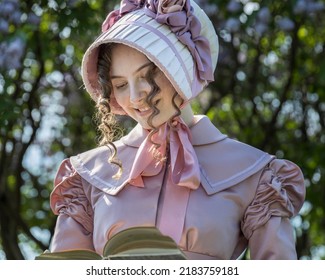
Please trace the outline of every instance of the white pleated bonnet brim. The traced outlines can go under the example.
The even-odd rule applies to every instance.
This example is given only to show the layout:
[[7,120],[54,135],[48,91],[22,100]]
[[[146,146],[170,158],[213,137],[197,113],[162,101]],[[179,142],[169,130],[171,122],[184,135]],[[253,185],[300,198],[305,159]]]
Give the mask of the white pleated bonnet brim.
[[[136,49],[146,55],[167,77],[175,89],[185,101],[191,100],[208,84],[204,81],[198,85],[193,86],[195,71],[195,67],[192,55],[186,46],[182,43],[178,39],[168,26],[159,23],[154,19],[146,15],[142,8],[128,13],[119,20],[109,29],[98,37],[87,50],[83,58],[81,71],[84,85],[91,96],[96,102],[100,95],[100,87],[98,81],[97,67],[99,46],[103,44],[112,43],[121,43]],[[209,40],[213,70],[215,69],[218,55],[218,39],[211,22],[205,13],[191,0],[191,4],[194,9],[194,15],[198,17],[201,23],[201,34]],[[112,108],[112,112],[124,114],[118,108]]]

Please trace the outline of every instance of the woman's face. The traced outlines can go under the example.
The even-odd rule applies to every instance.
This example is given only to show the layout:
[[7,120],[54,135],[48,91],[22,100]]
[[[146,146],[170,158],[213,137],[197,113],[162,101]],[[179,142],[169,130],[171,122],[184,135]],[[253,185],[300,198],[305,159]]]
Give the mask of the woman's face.
[[[124,110],[127,114],[135,120],[143,127],[149,130],[151,127],[148,123],[148,118],[152,115],[153,111],[146,102],[146,98],[151,90],[150,84],[146,78],[147,73],[151,69],[152,63],[145,55],[135,49],[122,44],[117,44],[112,48],[111,69],[110,77],[113,88],[113,93],[117,102]],[[170,119],[177,111],[172,104],[172,100],[175,90],[172,85],[163,73],[157,68],[154,69],[154,79],[161,91],[154,97],[153,102],[159,111],[159,114],[153,118],[152,123],[153,127],[158,127]],[[175,99],[178,108],[182,102],[182,98],[178,95]]]

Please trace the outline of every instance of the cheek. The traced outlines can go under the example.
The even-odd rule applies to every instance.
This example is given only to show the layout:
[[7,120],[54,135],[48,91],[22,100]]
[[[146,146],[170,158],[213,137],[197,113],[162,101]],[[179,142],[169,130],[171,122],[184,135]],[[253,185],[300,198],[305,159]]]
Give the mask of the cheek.
[[175,100],[176,103],[179,108],[181,108],[184,102],[184,100],[180,97],[182,96],[178,95],[177,96]]
[[160,86],[162,87],[160,88],[168,88],[172,87],[172,86],[168,79],[166,78],[168,77],[163,76],[165,75],[161,73],[156,79],[157,85]]
[[[172,100],[173,96],[176,91],[172,84],[170,82],[165,76],[161,76],[156,82],[157,82],[157,84],[161,90],[162,94],[165,95],[165,99]],[[176,104],[179,105],[181,102],[178,101],[181,100],[181,97],[178,95],[175,99]]]
[[119,105],[122,107],[126,106],[127,100],[127,99],[126,95],[122,94],[118,93],[120,94],[114,94],[114,97],[116,101],[118,104]]

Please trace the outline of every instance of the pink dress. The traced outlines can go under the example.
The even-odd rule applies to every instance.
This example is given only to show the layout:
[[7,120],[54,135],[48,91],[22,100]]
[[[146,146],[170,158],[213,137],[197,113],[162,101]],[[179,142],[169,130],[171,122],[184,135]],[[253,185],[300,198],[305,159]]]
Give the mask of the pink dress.
[[305,195],[304,179],[301,170],[292,162],[276,158],[251,146],[231,139],[217,130],[207,117],[201,116],[196,124],[191,127],[192,143],[199,161],[201,181],[199,188],[195,190],[174,185],[170,177],[170,169],[167,163],[158,174],[143,176],[144,187],[135,187],[128,179],[137,150],[148,133],[138,125],[127,135],[115,143],[118,150],[118,157],[123,163],[123,174],[119,180],[111,179],[116,171],[115,167],[108,163],[109,149],[103,146],[64,160],[59,168],[55,181],[55,187],[51,195],[51,208],[58,217],[54,235],[51,244],[51,252],[69,249],[91,249],[101,254],[106,241],[119,231],[134,226],[156,226],[165,234],[170,235],[184,252],[189,259],[237,259],[246,248],[250,249],[251,259],[296,259],[295,242],[290,218],[297,214],[303,203]]

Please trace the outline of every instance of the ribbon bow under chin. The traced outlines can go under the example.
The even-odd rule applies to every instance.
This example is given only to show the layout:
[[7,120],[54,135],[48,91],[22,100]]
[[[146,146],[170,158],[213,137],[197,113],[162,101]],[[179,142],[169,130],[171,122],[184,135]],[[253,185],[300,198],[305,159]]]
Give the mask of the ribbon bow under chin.
[[[153,142],[161,144],[157,151],[162,155],[170,158],[170,168],[172,182],[176,185],[190,188],[194,190],[198,188],[200,184],[200,170],[198,160],[190,139],[190,131],[187,125],[178,117],[174,122],[175,125],[171,128],[167,123],[161,125],[157,133],[153,134],[153,136],[148,135],[139,148],[134,161],[129,177],[129,182],[133,185],[140,187],[144,186],[143,180],[142,176],[153,176],[158,174],[161,170],[164,164],[161,160],[159,161],[155,156],[155,151]],[[167,141],[169,135],[169,152],[166,156],[167,146]]]

